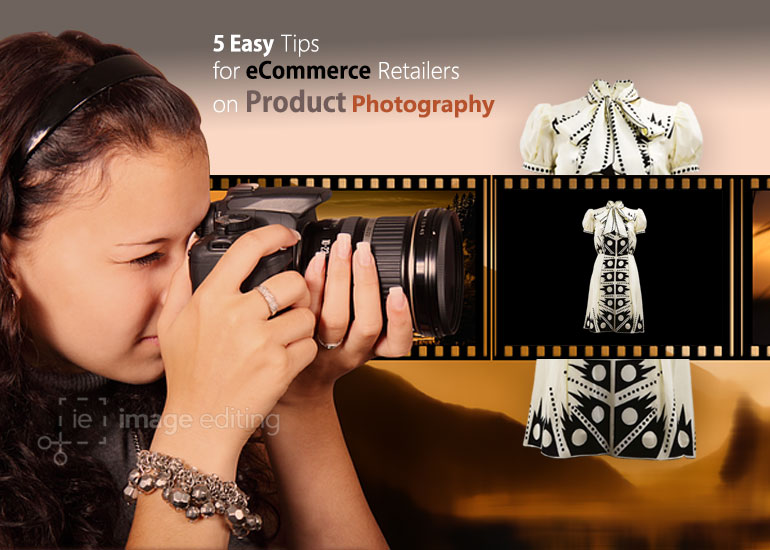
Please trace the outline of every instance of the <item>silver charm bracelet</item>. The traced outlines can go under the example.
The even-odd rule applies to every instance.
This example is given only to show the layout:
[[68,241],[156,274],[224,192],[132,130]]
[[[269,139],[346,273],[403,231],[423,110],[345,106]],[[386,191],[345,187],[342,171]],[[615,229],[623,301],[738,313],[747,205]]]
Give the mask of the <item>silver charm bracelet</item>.
[[223,481],[215,474],[202,474],[194,467],[190,467],[180,459],[156,452],[141,449],[136,431],[132,430],[133,437],[137,452],[137,465],[128,473],[128,482],[123,492],[126,503],[134,503],[140,493],[149,494],[158,489],[162,489],[162,498],[178,511],[184,511],[187,518],[192,522],[217,515],[223,516],[231,531],[239,539],[243,539],[252,531],[262,529],[262,519],[259,514],[250,512],[248,508],[248,496],[232,481]]

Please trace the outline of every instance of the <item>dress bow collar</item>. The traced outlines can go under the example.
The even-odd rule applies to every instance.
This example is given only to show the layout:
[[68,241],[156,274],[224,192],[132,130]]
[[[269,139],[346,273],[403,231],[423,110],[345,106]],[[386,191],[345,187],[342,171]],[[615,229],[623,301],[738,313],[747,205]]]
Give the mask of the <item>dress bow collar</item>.
[[628,236],[626,223],[632,219],[625,210],[624,204],[620,201],[608,201],[605,208],[601,209],[596,218],[601,223],[603,227],[601,231],[601,235],[609,234],[614,232],[624,237]]
[[597,173],[611,166],[616,173],[625,174],[643,174],[648,173],[650,163],[646,153],[646,142],[656,137],[667,134],[668,129],[650,117],[640,115],[635,106],[640,96],[630,80],[618,80],[611,86],[605,80],[594,80],[585,98],[588,104],[575,113],[563,116],[554,120],[553,127],[557,133],[566,133],[570,141],[581,149],[576,174]]

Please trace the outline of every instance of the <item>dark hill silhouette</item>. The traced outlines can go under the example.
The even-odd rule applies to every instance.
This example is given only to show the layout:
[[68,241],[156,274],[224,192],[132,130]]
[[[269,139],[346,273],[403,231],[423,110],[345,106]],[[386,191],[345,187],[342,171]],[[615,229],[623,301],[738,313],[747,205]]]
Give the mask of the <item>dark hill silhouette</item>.
[[741,391],[733,384],[717,377],[693,362],[691,370],[695,417],[695,425],[697,441],[697,454],[702,452],[709,454],[722,446],[731,432],[735,408],[740,399]]
[[523,499],[533,495],[569,500],[590,492],[626,500],[634,490],[630,483],[602,460],[590,457],[561,460],[544,457],[537,449],[523,447],[524,426],[500,413],[448,404],[427,396],[393,373],[363,365],[338,382],[335,395],[341,423],[350,452],[370,502],[374,508],[376,497],[370,492],[377,487],[404,494],[419,507],[435,514],[452,514],[456,501],[484,493],[500,493]]
[[[753,521],[757,518],[766,519],[766,496],[770,483],[770,411],[761,407],[747,395],[738,393],[735,398],[730,419],[732,426],[728,435],[717,450],[694,461],[686,461],[682,467],[666,471],[656,476],[655,483],[637,489],[642,500],[668,517],[677,517],[691,521],[707,511],[721,520]],[[696,430],[707,430],[707,426],[702,422]]]
[[[743,396],[738,403],[735,411],[732,431],[727,455],[720,471],[720,479],[727,485],[736,485],[749,478],[756,477],[756,467],[762,453],[767,459],[767,448],[762,442],[766,439],[763,435],[770,431],[760,417],[756,406],[748,397]],[[767,482],[768,463],[764,459],[763,464],[765,472],[762,481]]]
[[735,409],[732,433],[724,462],[719,471],[724,490],[733,497],[743,499],[744,505],[758,511],[765,511],[768,491],[770,487],[770,410],[759,406],[755,401],[746,396],[742,396]]

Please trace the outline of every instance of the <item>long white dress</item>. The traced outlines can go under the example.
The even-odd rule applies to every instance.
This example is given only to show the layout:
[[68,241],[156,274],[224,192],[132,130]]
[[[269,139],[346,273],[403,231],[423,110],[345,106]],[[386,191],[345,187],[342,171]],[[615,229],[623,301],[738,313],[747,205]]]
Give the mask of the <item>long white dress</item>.
[[694,112],[688,104],[680,102],[674,106],[655,103],[639,96],[632,81],[620,80],[611,85],[603,80],[595,80],[584,97],[558,105],[538,104],[528,117],[520,142],[520,148],[524,169],[545,174],[585,175],[600,173],[643,175],[684,174],[698,170],[702,150],[703,136]]
[[629,209],[621,202],[608,201],[604,207],[597,209],[590,209],[585,213],[582,224],[584,232],[594,235],[594,247],[597,253],[593,268],[583,328],[595,332],[639,333],[644,332],[644,319],[642,299],[638,270],[633,254],[636,248],[637,236],[645,231],[647,224],[646,218],[642,209]]
[[629,458],[666,459],[695,456],[695,431],[689,360],[669,359],[544,359],[537,360],[535,378],[523,445],[539,448],[544,455],[557,458],[601,454]]

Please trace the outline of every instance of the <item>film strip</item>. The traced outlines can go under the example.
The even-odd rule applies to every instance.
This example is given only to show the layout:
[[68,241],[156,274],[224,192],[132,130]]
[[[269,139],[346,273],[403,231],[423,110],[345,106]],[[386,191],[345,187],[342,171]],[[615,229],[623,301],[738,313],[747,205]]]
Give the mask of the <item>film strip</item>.
[[578,177],[574,176],[502,177],[495,176],[495,185],[502,184],[503,190],[560,190],[564,189],[575,190],[670,190],[723,190],[736,178],[720,176],[611,176],[588,176]]
[[523,359],[546,358],[591,358],[595,357],[604,358],[668,358],[724,359],[724,350],[722,346],[707,346],[703,345],[695,346],[683,345],[675,346],[637,345],[593,345],[571,346],[551,346],[539,345],[533,346],[521,345],[517,346],[505,345],[502,356],[496,356],[495,359]]
[[464,291],[460,327],[455,334],[439,338],[425,337],[415,333],[411,354],[400,360],[462,360],[490,358],[489,274],[485,268],[489,237],[488,200],[491,176],[474,176],[306,175],[212,175],[210,181],[212,200],[221,200],[231,188],[239,184],[254,183],[270,188],[291,187],[314,187],[332,190],[332,197],[316,208],[317,219],[343,219],[351,217],[376,218],[384,216],[412,216],[422,209],[440,207],[455,211],[461,223],[463,238]]
[[[492,347],[494,360],[575,357],[672,357],[707,359],[742,357],[740,299],[736,283],[742,278],[740,258],[740,210],[741,178],[733,176],[492,176]],[[605,231],[611,225],[605,217],[599,229],[593,224],[597,216],[622,212],[623,225],[633,222],[636,211],[644,212],[647,226],[634,225],[635,250],[625,243],[626,230]],[[637,330],[628,330],[621,313],[635,320]],[[614,323],[601,332],[598,326],[609,317]],[[640,289],[641,299],[635,294],[634,284]],[[631,316],[626,302],[634,303]]]
[[741,238],[738,244],[738,254],[743,271],[737,291],[741,308],[742,330],[740,335],[743,357],[747,359],[770,360],[770,303],[770,264],[768,254],[770,250],[770,186],[770,176],[743,176],[739,199],[741,204],[740,212],[742,227]]
[[482,191],[490,180],[490,176],[307,176],[211,175],[210,180],[210,190],[215,191],[225,191],[231,187],[240,183],[256,183],[269,187],[295,186],[314,187],[320,187],[332,190],[411,190],[434,191],[454,190],[459,191]]

